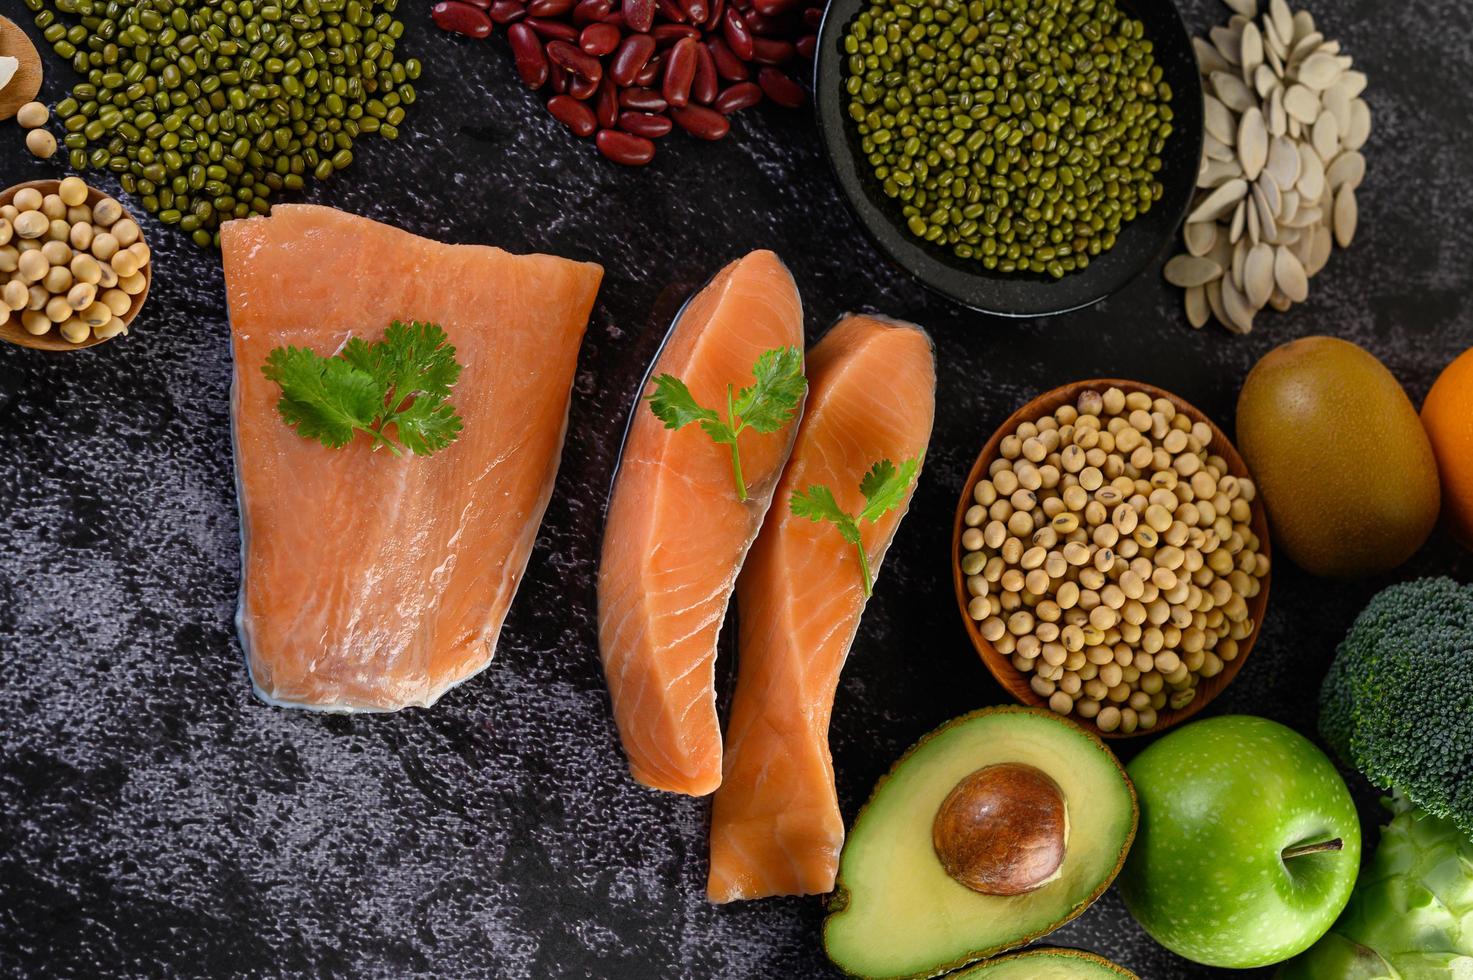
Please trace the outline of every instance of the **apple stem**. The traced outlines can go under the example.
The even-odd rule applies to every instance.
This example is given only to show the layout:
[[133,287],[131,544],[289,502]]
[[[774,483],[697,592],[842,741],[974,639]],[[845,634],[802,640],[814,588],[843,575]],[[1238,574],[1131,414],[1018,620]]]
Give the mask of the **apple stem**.
[[1284,849],[1281,853],[1281,858],[1285,861],[1298,857],[1318,853],[1337,852],[1343,850],[1343,839],[1335,838],[1327,841],[1294,845]]

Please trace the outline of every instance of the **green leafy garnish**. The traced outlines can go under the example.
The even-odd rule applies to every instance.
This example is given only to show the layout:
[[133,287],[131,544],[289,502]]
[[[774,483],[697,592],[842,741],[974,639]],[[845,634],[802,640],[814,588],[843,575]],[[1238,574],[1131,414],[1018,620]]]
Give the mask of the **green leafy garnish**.
[[[372,344],[353,337],[335,357],[325,357],[309,349],[288,346],[272,349],[261,371],[280,386],[282,394],[277,407],[284,421],[302,436],[334,449],[348,445],[359,431],[401,457],[401,445],[419,456],[429,456],[453,443],[462,429],[462,420],[447,399],[462,370],[443,330],[436,324],[393,321],[382,340]],[[398,443],[387,434],[392,424]]]
[[858,515],[850,515],[839,506],[831,490],[826,485],[811,485],[806,492],[794,492],[790,500],[790,510],[796,516],[808,519],[816,523],[827,521],[835,526],[845,541],[855,546],[859,557],[866,600],[872,595],[873,581],[867,555],[861,540],[860,521],[873,523],[886,513],[901,504],[920,469],[924,457],[924,452],[918,457],[901,463],[898,467],[888,458],[874,464],[860,481],[860,490],[867,503]]
[[726,416],[724,421],[716,410],[699,405],[683,381],[666,373],[653,378],[654,391],[646,398],[654,415],[669,429],[677,430],[696,422],[716,444],[730,445],[733,473],[739,501],[747,501],[748,494],[742,471],[737,438],[748,427],[759,433],[775,433],[791,420],[808,386],[803,373],[803,358],[800,348],[790,346],[767,351],[760,355],[753,369],[755,384],[736,391],[731,383],[727,385]]

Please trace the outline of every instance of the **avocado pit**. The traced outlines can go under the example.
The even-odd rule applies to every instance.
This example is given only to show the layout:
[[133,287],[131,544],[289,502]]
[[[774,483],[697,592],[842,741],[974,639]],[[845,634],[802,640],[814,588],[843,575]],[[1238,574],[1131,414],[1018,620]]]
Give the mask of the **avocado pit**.
[[1008,897],[1032,892],[1055,877],[1064,861],[1068,835],[1068,813],[1063,793],[1055,781],[1036,767],[1019,763],[1001,763],[976,770],[958,782],[938,808],[933,825],[933,848],[948,877],[981,894]]

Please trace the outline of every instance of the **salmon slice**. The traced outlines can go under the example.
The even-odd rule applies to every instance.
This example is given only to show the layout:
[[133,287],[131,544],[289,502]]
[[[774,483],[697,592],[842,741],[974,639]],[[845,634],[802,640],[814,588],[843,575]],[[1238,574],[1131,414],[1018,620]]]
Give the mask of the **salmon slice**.
[[[257,694],[271,704],[337,711],[387,711],[433,704],[446,690],[486,667],[533,545],[557,472],[579,347],[602,275],[601,267],[548,256],[515,256],[490,247],[439,244],[383,224],[325,207],[277,204],[270,216],[227,222],[220,231],[235,356],[232,414],[244,544],[239,630]],[[438,322],[465,369],[449,398],[465,422],[459,440],[433,456],[396,458],[360,436],[343,449],[329,449],[284,425],[276,407],[281,390],[260,371],[271,349],[290,344],[330,356],[355,335],[378,342],[393,319]]]
[[[931,341],[918,326],[855,315],[839,322],[808,354],[809,393],[805,416],[772,507],[738,582],[739,638],[738,676],[728,728],[724,779],[713,801],[708,898],[719,903],[778,895],[825,893],[832,890],[844,836],[828,743],[829,721],[840,672],[856,634],[865,602],[858,552],[833,526],[792,515],[786,502],[815,484],[827,485],[844,511],[855,515],[866,505],[858,484],[879,459],[898,463],[921,456],[929,442],[934,416],[935,376]],[[910,502],[910,491],[902,504],[873,523],[861,523],[861,541],[876,573]]]
[[[634,779],[653,788],[697,796],[711,793],[721,781],[721,737],[715,702],[714,669],[718,637],[738,572],[765,515],[797,429],[798,413],[777,433],[742,432],[737,441],[750,498],[738,501],[729,446],[718,445],[696,425],[667,430],[643,400],[635,408],[609,505],[598,582],[600,648],[618,728]],[[803,347],[802,304],[791,276],[776,254],[759,250],[727,266],[682,310],[650,375],[670,374],[684,381],[699,405],[726,406],[728,386],[750,386],[754,364],[763,352],[779,347]]]

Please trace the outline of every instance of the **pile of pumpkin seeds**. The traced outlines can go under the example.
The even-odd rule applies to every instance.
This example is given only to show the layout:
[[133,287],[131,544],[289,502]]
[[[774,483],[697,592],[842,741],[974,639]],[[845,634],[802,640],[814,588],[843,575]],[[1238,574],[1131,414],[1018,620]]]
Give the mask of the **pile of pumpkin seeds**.
[[1161,198],[1160,155],[1172,130],[1171,92],[1140,22],[1125,15],[1112,0],[870,0],[846,34],[848,112],[858,129],[862,151],[885,194],[901,203],[901,214],[911,234],[991,270],[1064,276],[1112,247],[1121,228]]
[[392,16],[398,0],[24,0],[43,36],[83,79],[55,108],[73,169],[111,169],[123,187],[164,223],[179,226],[200,246],[218,245],[218,226],[224,220],[268,211],[268,196],[283,189],[299,190],[309,176],[325,179],[352,163],[354,140],[367,133],[395,139],[421,69],[416,59],[399,60],[395,50],[404,26]]
[[1366,162],[1361,152],[1372,127],[1369,108],[1361,96],[1368,81],[1336,41],[1326,40],[1307,11],[1292,12],[1284,0],[1270,0],[1260,19],[1256,0],[1224,0],[1234,13],[1227,25],[1213,28],[1210,41],[1193,39],[1205,89],[1205,144],[1196,199],[1184,229],[1186,252],[1167,262],[1165,278],[1185,290],[1186,313],[1193,327],[1202,327],[1211,316],[1233,333],[1248,334],[1258,312],[1268,305],[1282,312],[1307,298],[1309,280],[1325,267],[1334,245],[1350,246],[1358,220],[1356,190],[1365,176]]

